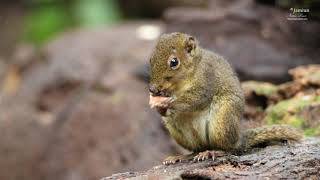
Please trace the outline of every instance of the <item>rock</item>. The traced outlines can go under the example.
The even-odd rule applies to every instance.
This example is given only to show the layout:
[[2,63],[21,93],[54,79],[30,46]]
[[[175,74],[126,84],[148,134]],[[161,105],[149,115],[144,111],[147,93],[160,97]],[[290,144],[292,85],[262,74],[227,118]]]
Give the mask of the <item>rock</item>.
[[241,83],[243,91],[245,96],[246,102],[244,117],[242,121],[243,129],[246,129],[256,127],[263,125],[263,120],[265,116],[265,112],[264,111],[267,107],[269,103],[269,99],[276,93],[278,88],[276,85],[270,83],[264,82],[250,81],[246,81]]
[[49,137],[48,132],[48,127],[44,124],[39,123],[37,120],[37,114],[31,106],[24,104],[20,101],[13,102],[8,102],[6,98],[1,97],[0,110],[1,108],[0,119],[0,151],[1,155],[0,160],[0,179],[10,179],[14,180],[23,179],[30,179],[39,180],[41,179],[39,171],[39,161],[46,146],[46,141]]
[[246,81],[241,84],[245,92],[244,92],[246,97],[251,96],[253,93],[260,96],[264,96],[268,97],[273,94],[277,91],[277,86],[273,84],[265,82],[250,81]]
[[246,104],[252,106],[261,107],[264,109],[268,106],[270,99],[273,99],[275,95],[278,91],[278,86],[275,85],[271,83],[266,82],[248,81],[244,81],[246,82],[242,82],[241,86],[242,86],[246,100]]
[[269,83],[252,81],[244,82],[242,84],[246,99],[246,104],[244,117],[246,121],[243,123],[248,124],[247,120],[253,120],[261,125],[265,123],[270,124],[289,124],[293,126],[304,130],[305,135],[310,136],[320,136],[320,86],[318,83],[320,70],[318,65],[308,65],[306,66],[302,66],[289,70],[290,75],[293,76],[293,81],[278,85],[279,86]]
[[57,137],[49,147],[50,151],[47,152],[44,164],[45,177],[52,177],[60,179],[69,179],[73,177],[77,177],[77,179],[97,179],[103,176],[106,171],[110,174],[125,169],[127,170],[132,169],[140,170],[154,165],[159,162],[168,154],[172,153],[174,149],[173,143],[163,131],[159,117],[148,109],[148,103],[145,97],[148,93],[137,93],[146,86],[137,87],[133,82],[123,86],[131,86],[129,93],[126,88],[119,88],[119,91],[105,94],[100,92],[88,92],[81,100],[70,114],[65,123],[58,131]]
[[289,146],[280,146],[268,147],[254,153],[240,156],[228,156],[214,159],[214,161],[208,160],[198,163],[186,162],[168,166],[156,166],[147,171],[137,172],[131,172],[116,174],[102,179],[102,180],[117,179],[199,179],[296,179],[313,178],[317,179],[320,175],[320,139],[305,139],[302,143]]
[[320,65],[317,65],[316,64],[312,65],[302,66],[289,70],[289,74],[293,76],[294,81],[296,81],[305,86],[316,86],[320,87]]

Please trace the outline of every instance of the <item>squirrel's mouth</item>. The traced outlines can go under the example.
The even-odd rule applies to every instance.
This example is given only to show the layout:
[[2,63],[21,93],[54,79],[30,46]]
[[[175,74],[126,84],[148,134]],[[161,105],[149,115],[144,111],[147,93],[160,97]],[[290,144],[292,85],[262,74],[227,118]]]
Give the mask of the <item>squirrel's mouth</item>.
[[170,105],[173,101],[173,98],[172,97],[162,96],[153,96],[151,93],[149,97],[150,98],[149,100],[149,104],[151,108],[156,108],[159,113],[163,116],[165,116],[166,112],[170,106]]

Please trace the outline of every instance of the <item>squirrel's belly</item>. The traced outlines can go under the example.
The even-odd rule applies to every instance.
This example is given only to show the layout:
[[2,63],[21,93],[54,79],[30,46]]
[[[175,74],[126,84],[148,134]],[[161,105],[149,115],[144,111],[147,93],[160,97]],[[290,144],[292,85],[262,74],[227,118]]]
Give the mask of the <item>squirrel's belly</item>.
[[210,149],[210,146],[208,137],[208,124],[210,120],[210,115],[209,110],[204,110],[200,112],[186,113],[180,114],[175,117],[164,117],[163,119],[170,134],[174,138],[178,144],[187,149],[193,151],[202,151]]

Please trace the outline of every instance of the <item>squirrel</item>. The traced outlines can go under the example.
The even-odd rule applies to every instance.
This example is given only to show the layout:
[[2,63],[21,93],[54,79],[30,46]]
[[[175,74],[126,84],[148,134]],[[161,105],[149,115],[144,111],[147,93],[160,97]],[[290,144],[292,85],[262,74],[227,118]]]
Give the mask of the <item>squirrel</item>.
[[150,58],[150,79],[149,86],[150,98],[149,103],[151,107],[156,109],[161,115],[166,128],[175,141],[184,148],[194,152],[190,155],[170,156],[162,162],[167,165],[186,160],[200,161],[217,156],[217,152],[226,152],[237,153],[244,152],[262,144],[267,144],[273,142],[298,141],[302,138],[300,131],[292,127],[285,125],[280,125],[266,126],[241,132],[239,123],[243,113],[245,104],[244,94],[237,76],[229,64],[223,57],[216,54],[199,46],[198,42],[193,36],[178,32],[165,34],[160,37]]

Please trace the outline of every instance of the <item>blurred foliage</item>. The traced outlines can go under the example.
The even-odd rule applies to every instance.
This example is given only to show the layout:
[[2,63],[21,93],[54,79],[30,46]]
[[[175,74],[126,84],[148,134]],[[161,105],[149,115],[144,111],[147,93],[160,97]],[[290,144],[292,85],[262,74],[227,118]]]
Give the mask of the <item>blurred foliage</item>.
[[48,7],[42,7],[31,11],[26,18],[25,23],[25,28],[24,39],[31,42],[38,44],[40,44],[56,34],[57,33],[62,31],[68,27],[72,26],[73,22],[71,18],[67,16],[66,12],[62,7],[56,6],[50,6]]
[[[23,35],[23,39],[36,44],[40,45],[56,35],[57,33],[62,32],[70,28],[83,27],[83,26],[88,27],[115,23],[123,19],[123,14],[132,17],[159,17],[166,8],[172,6],[177,6],[181,5],[186,6],[198,6],[202,7],[207,5],[208,0],[201,0],[197,1],[189,0],[164,0],[160,1],[156,0],[22,0],[27,7],[27,15],[25,19],[25,32]],[[289,10],[291,7],[298,8],[306,8],[310,9],[310,13],[306,14],[313,20],[320,20],[320,14],[319,8],[320,4],[318,0],[256,0],[258,3],[271,5]]]
[[73,10],[76,20],[79,25],[86,26],[93,26],[103,24],[110,24],[116,22],[120,20],[120,13],[115,0],[90,0],[92,1],[84,0],[78,0],[75,4]]
[[27,41],[38,45],[42,44],[59,33],[71,28],[82,27],[90,27],[100,25],[106,25],[118,22],[122,19],[118,5],[116,0],[71,0],[67,1],[57,0],[26,0],[25,3],[27,5],[27,9],[28,13],[25,19],[25,31],[23,35],[23,39]]

